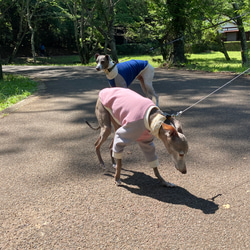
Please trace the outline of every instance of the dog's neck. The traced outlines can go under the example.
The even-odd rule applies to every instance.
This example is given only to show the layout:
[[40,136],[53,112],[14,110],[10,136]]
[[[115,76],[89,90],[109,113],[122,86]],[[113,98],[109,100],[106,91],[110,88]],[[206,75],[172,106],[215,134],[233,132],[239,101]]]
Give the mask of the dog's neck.
[[105,69],[104,70],[105,73],[107,78],[110,80],[114,79],[117,75],[118,73],[118,69],[116,65],[116,64],[111,61],[109,61],[109,64],[107,68]]
[[162,125],[166,119],[166,118],[158,107],[154,106],[152,106],[152,107],[148,109],[144,117],[144,123],[146,127],[151,133],[154,136],[158,138],[159,138],[159,131]]

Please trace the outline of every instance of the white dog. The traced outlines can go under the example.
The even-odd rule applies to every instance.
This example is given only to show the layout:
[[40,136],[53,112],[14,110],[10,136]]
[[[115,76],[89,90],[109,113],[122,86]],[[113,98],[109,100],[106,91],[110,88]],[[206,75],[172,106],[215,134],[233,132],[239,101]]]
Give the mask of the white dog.
[[138,60],[131,60],[117,64],[112,61],[109,55],[102,55],[96,54],[95,56],[97,65],[96,68],[97,71],[103,70],[105,73],[109,81],[111,87],[122,87],[126,88],[137,78],[140,82],[141,87],[144,93],[148,98],[152,99],[152,96],[154,96],[156,100],[156,105],[159,106],[159,98],[155,91],[153,87],[152,82],[154,75],[154,70],[153,66],[148,63],[148,61]]

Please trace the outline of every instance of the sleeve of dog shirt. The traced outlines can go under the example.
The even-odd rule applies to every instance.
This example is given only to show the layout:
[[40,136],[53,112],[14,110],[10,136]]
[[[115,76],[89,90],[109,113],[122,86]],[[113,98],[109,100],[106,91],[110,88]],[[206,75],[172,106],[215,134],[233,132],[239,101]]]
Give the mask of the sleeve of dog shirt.
[[114,137],[113,146],[113,157],[117,159],[122,159],[123,151],[126,146],[137,140],[141,133],[141,127],[142,129],[144,125],[144,121],[142,120],[140,120],[133,123],[130,123],[123,126],[116,130]]
[[122,159],[124,148],[128,145],[133,141],[132,139],[128,137],[128,135],[126,127],[120,127],[115,133],[114,137],[112,153],[114,158],[117,159]]
[[154,147],[153,138],[152,140],[144,141],[137,141],[137,142],[144,154],[145,158],[148,163],[150,168],[155,168],[159,166],[159,163],[158,158],[155,152],[155,145]]

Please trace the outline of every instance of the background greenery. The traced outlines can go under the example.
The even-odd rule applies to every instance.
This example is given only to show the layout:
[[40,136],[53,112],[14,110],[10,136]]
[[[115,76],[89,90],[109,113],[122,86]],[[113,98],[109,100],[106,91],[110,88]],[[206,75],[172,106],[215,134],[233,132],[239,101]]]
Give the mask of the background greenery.
[[[40,53],[39,48],[42,43],[46,46],[46,56],[78,54],[82,64],[88,64],[92,57],[97,51],[111,54],[115,61],[119,55],[161,55],[164,61],[175,61],[176,57],[182,63],[186,62],[185,53],[202,52],[209,50],[223,51],[219,30],[224,22],[232,22],[236,23],[239,19],[243,21],[242,26],[246,31],[250,31],[250,4],[249,0],[144,0],[14,0],[0,0],[0,57],[5,59],[2,63],[10,63],[18,56],[32,57],[32,61],[36,62],[36,57]],[[236,11],[234,4],[238,6]]]
[[0,111],[7,108],[20,101],[24,99],[36,91],[38,83],[33,81],[26,77],[15,75],[5,74],[3,80],[0,80]]
[[[94,56],[96,52],[110,54],[115,61],[127,60],[131,58],[147,60],[155,67],[172,67],[193,70],[243,72],[249,65],[249,52],[247,48],[246,37],[240,41],[232,42],[223,42],[223,36],[220,32],[222,24],[230,22],[236,23],[241,35],[250,30],[250,0],[244,0],[115,0],[0,0],[0,80],[0,109],[3,109],[36,91],[36,84],[28,79],[17,76],[4,75],[1,64],[41,65],[85,65],[94,66]],[[39,48],[42,43],[46,48],[45,55],[41,55]]]

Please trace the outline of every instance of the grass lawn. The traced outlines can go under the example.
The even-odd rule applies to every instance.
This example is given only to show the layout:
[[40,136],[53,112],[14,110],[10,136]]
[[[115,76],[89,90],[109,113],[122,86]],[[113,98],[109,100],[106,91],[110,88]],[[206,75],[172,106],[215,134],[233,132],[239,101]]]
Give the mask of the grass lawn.
[[224,72],[228,71],[231,72],[240,73],[246,70],[247,68],[242,67],[241,62],[241,52],[239,51],[229,51],[228,53],[231,60],[227,62],[224,56],[221,52],[212,52],[208,53],[196,54],[187,55],[189,62],[186,66],[189,69],[201,70],[205,71],[214,72]]
[[31,80],[27,77],[26,77],[15,75],[4,74],[4,79],[0,81],[0,111],[1,111],[20,101],[24,99],[36,91],[38,83]]
[[[231,72],[240,73],[246,70],[248,68],[243,68],[241,64],[241,51],[234,51],[232,52],[228,52],[231,60],[227,62],[224,56],[221,52],[213,52],[197,54],[187,54],[188,63],[181,69],[194,70],[198,70],[212,72]],[[25,98],[33,93],[37,90],[37,83],[28,79],[27,77],[8,75],[4,75],[4,80],[0,81],[0,111],[16,103]],[[37,62],[35,65],[47,65],[77,66],[81,66],[80,60],[78,55],[72,55],[68,56],[41,57],[37,57]],[[140,56],[123,56],[119,57],[119,61],[124,61],[132,59],[148,60],[150,64],[154,67],[163,67],[162,56],[138,55]],[[31,58],[16,58],[14,65],[34,65],[34,64]],[[94,57],[87,66],[94,66],[96,65]]]
[[[241,66],[241,51],[229,51],[228,53],[230,57],[231,61],[226,61],[224,55],[220,52],[213,52],[197,54],[186,54],[188,62],[185,66],[186,69],[193,70],[200,70],[212,72],[216,72],[227,71],[239,73],[247,69]],[[61,65],[68,66],[73,65],[71,66],[81,65],[80,60],[78,55],[71,55],[69,56],[65,56],[43,57],[37,57],[37,61],[36,65]],[[118,61],[124,61],[132,59],[148,60],[150,64],[154,67],[162,67],[163,63],[162,56],[155,56],[145,55],[131,56],[120,56]],[[14,65],[34,65],[31,58],[16,58]],[[93,57],[87,66],[95,66],[95,61]]]

